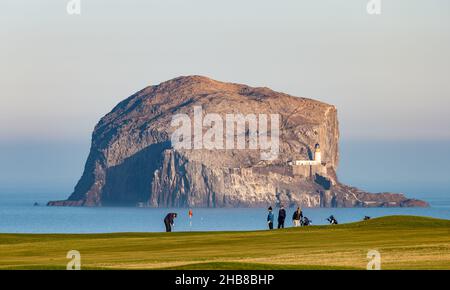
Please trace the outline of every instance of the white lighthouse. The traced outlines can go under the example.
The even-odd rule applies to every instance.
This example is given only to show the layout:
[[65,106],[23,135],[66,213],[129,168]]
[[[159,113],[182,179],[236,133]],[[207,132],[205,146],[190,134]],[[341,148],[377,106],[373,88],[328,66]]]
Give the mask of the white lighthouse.
[[316,143],[315,148],[314,155],[314,159],[312,160],[295,160],[288,162],[289,165],[294,166],[318,166],[322,165],[322,161],[321,154],[320,145]]
[[315,146],[314,161],[320,165],[322,163],[321,154],[320,146],[321,145],[317,144]]
[[310,178],[314,176],[318,173],[322,175],[325,174],[326,176],[326,163],[322,163],[322,158],[320,146],[318,143],[314,147],[314,154],[313,159],[309,160],[295,160],[288,162],[292,169],[292,174],[295,176],[302,176],[308,178]]

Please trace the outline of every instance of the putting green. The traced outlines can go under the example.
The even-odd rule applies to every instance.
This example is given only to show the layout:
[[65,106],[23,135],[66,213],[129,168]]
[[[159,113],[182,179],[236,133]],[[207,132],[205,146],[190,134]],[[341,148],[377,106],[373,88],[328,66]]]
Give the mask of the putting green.
[[81,269],[356,269],[365,269],[368,262],[367,254],[370,249],[380,251],[382,269],[450,269],[450,221],[428,218],[408,216],[391,216],[361,222],[331,226],[315,226],[268,231],[236,232],[194,232],[172,233],[125,233],[103,234],[0,234],[0,269],[64,269],[69,261],[66,257],[68,250],[76,250],[81,253]]

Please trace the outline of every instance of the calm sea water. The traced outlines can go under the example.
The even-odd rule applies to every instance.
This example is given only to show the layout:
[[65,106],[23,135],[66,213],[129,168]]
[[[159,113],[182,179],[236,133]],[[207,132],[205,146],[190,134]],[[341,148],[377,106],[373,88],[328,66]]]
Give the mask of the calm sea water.
[[[164,230],[163,219],[168,212],[177,212],[179,216],[175,223],[175,231],[261,230],[266,228],[266,209],[193,209],[194,214],[191,221],[188,216],[188,209],[114,208],[87,208],[34,206],[29,196],[22,195],[13,197],[4,194],[0,200],[0,233],[94,233],[117,232],[158,232]],[[304,214],[313,221],[315,225],[327,223],[326,218],[332,213],[340,223],[347,223],[361,220],[365,215],[376,217],[388,215],[414,215],[450,219],[450,201],[436,200],[431,208],[377,208],[365,209],[361,208],[341,209],[304,209]],[[295,209],[287,209],[288,215],[286,226],[291,226],[290,218]],[[43,196],[34,196],[35,200],[44,204],[47,199]]]
[[[175,231],[257,230],[266,228],[266,209],[195,209],[191,225],[188,216],[188,209],[95,208],[44,207],[47,201],[67,198],[81,174],[89,148],[89,142],[81,144],[40,144],[34,143],[8,144],[0,143],[0,233],[90,233],[113,232],[156,232],[164,230],[162,220],[168,212],[174,211],[180,214],[175,226]],[[375,142],[342,142],[341,147],[341,162],[338,173],[342,182],[374,192],[404,192],[409,197],[424,199],[431,204],[431,208],[317,209],[304,209],[305,215],[312,219],[314,224],[327,224],[325,218],[332,214],[342,223],[352,222],[360,220],[366,215],[374,217],[390,215],[414,215],[450,219],[450,142],[417,142]],[[291,225],[290,218],[294,209],[288,209],[288,220],[287,225]],[[41,206],[34,207],[33,202],[39,202]],[[440,154],[428,154],[436,151]]]

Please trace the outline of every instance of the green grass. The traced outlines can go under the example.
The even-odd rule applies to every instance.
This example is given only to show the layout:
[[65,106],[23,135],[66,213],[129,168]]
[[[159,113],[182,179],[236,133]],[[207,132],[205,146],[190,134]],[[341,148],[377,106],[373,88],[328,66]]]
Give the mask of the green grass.
[[268,264],[254,263],[232,262],[213,262],[209,263],[188,264],[174,267],[163,268],[161,269],[168,270],[342,270],[356,270],[359,268],[347,267],[326,266],[302,265],[288,265]]
[[96,234],[0,234],[0,269],[64,269],[68,261],[65,256],[69,250],[78,250],[81,254],[82,269],[237,269],[241,270],[254,269],[260,270],[271,269],[364,269],[368,261],[366,256],[368,251],[374,249],[381,252],[382,269],[450,269],[450,221],[420,217],[402,216],[391,216],[355,223],[332,226],[315,226],[269,231],[235,232],[132,233]]

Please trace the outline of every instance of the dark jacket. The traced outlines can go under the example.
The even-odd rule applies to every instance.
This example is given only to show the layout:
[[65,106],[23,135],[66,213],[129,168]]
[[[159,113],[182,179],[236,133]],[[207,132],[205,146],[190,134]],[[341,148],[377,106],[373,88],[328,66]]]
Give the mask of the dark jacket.
[[302,211],[300,211],[300,212],[296,210],[293,215],[292,219],[295,220],[301,220],[303,216]]
[[285,209],[280,209],[278,215],[278,220],[285,220],[286,216],[286,212]]
[[169,224],[173,225],[175,216],[175,213],[170,213],[168,214],[167,214],[164,220],[165,223],[169,223]]

